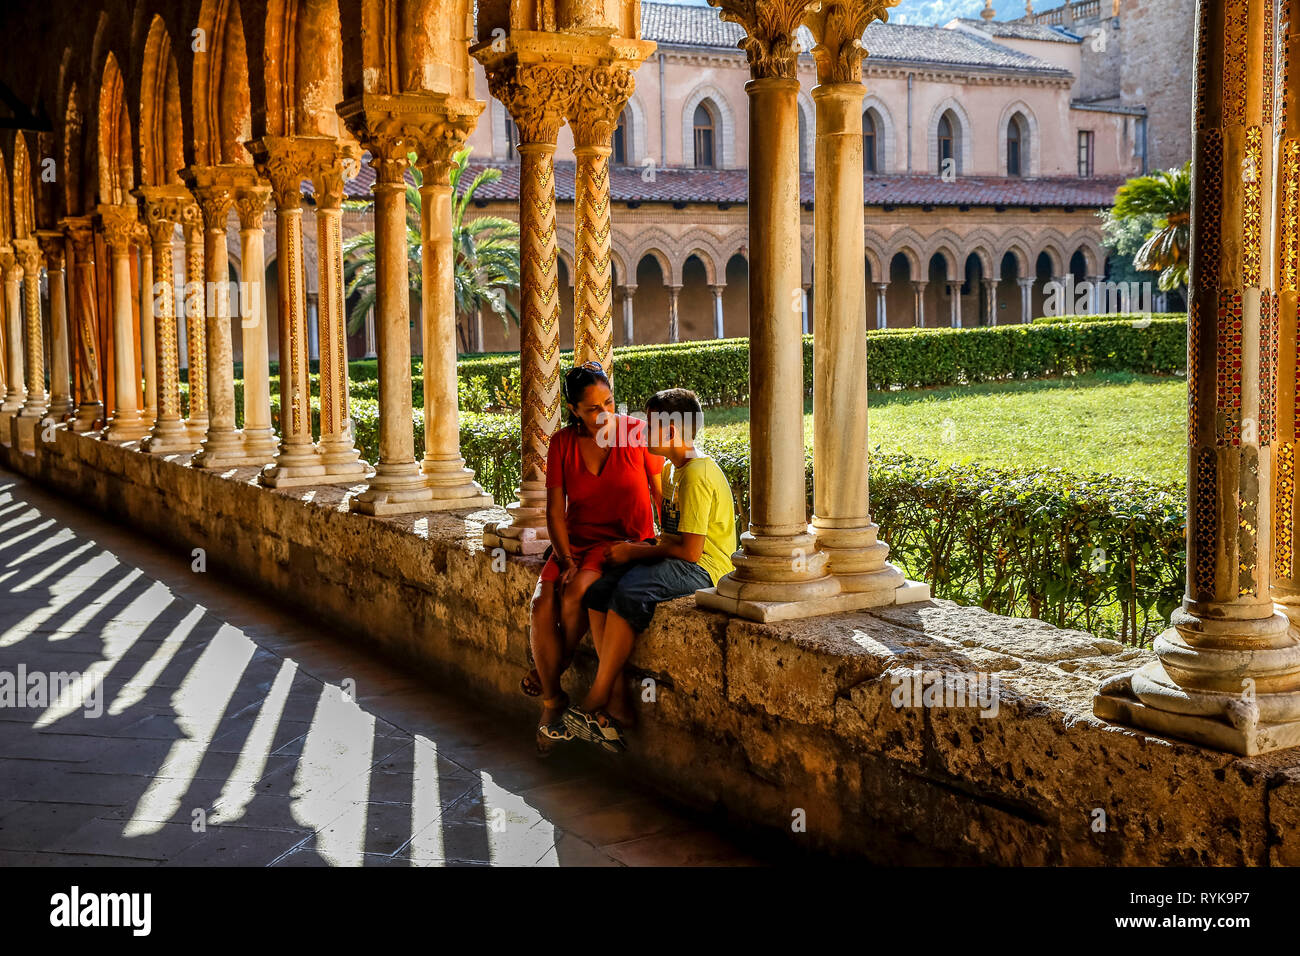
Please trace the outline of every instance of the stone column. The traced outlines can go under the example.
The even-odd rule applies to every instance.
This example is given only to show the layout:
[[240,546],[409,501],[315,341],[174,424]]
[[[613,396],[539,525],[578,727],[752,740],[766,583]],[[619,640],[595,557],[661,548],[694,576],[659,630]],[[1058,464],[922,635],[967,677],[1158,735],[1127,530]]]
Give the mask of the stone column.
[[134,340],[135,336],[130,267],[129,259],[138,224],[136,207],[132,205],[100,205],[99,214],[111,258],[111,276],[113,311],[113,341],[115,409],[104,435],[105,440],[128,442],[143,439],[149,430],[149,423],[144,417],[139,407],[140,374],[136,367]]
[[351,509],[366,514],[381,515],[430,510],[434,497],[415,457],[412,408],[408,256],[406,237],[405,172],[417,140],[420,117],[401,108],[402,104],[414,107],[410,97],[365,96],[342,105],[339,110],[365,149],[370,151],[377,178],[373,188],[374,198],[376,313],[378,339],[379,455],[374,474],[364,492],[349,499]]
[[[0,405],[0,415],[16,415],[21,411],[25,398],[22,319],[23,311],[21,288],[24,270],[12,246],[0,246],[0,268],[3,272],[5,306],[3,339],[5,351],[4,375],[5,391],[3,401]],[[8,446],[10,439],[8,420],[0,421],[0,440]]]
[[369,467],[355,447],[350,418],[345,292],[342,239],[342,205],[345,170],[355,176],[358,166],[358,153],[355,148],[344,148],[335,140],[325,140],[315,147],[315,160],[311,167],[316,209],[318,278],[317,321],[319,350],[321,426],[318,452],[328,481],[362,481],[369,475]]
[[138,286],[141,346],[140,355],[141,370],[144,381],[144,418],[151,424],[156,420],[158,409],[157,344],[156,319],[154,305],[154,263],[148,227],[142,222],[137,224],[134,235],[135,242],[139,252],[139,282]]
[[611,216],[609,190],[609,162],[612,134],[620,114],[635,86],[631,70],[599,64],[577,70],[578,85],[568,117],[575,144],[575,189],[574,364],[596,360],[612,377],[613,325],[613,270],[611,260]]
[[714,298],[714,334],[716,339],[721,339],[725,337],[724,315],[723,308],[723,295],[726,288],[725,284],[714,284],[709,286]]
[[809,287],[805,285],[801,287],[801,334],[806,335],[810,334],[809,315]]
[[[1274,206],[1276,219],[1273,253],[1276,285],[1277,345],[1286,344],[1278,350],[1276,374],[1278,407],[1274,478],[1271,490],[1274,562],[1271,596],[1292,621],[1293,628],[1300,624],[1300,513],[1296,493],[1296,450],[1300,440],[1300,350],[1296,347],[1300,306],[1300,0],[1280,0],[1281,22],[1290,24],[1291,30],[1280,35],[1279,109],[1275,131],[1279,139],[1276,151]],[[1158,301],[1154,310],[1164,311]]]
[[[886,562],[889,552],[869,514],[868,413],[866,323],[867,298],[865,273],[861,266],[865,256],[862,165],[863,161],[861,45],[852,42],[873,18],[872,8],[855,0],[828,0],[806,21],[818,44],[818,85],[811,91],[816,109],[814,201],[814,343],[813,354],[814,448],[814,515],[812,521],[819,548],[829,556],[828,568],[846,594],[837,599],[843,606],[864,607],[894,603],[904,579],[902,572]],[[915,591],[928,597],[928,589],[921,585]]]
[[924,299],[924,295],[928,282],[913,280],[912,284],[914,295],[914,312],[916,327],[920,328],[925,326]]
[[949,293],[950,315],[950,325],[954,328],[962,328],[962,281],[948,281],[946,285]]
[[[716,587],[697,592],[698,604],[759,620],[806,616],[834,609],[831,598],[841,592],[838,580],[827,573],[827,553],[818,549],[808,518],[805,494],[803,351],[800,330],[790,311],[801,289],[798,121],[795,33],[810,4],[804,0],[714,0],[726,17],[744,26],[752,79],[745,85],[749,101],[749,228],[751,260],[749,274],[751,415],[750,521],[734,559],[735,571],[723,577]],[[861,250],[853,271],[861,270]]]
[[989,327],[997,325],[997,288],[1000,280],[989,278],[981,279],[984,294]]
[[1021,277],[1016,280],[1020,289],[1022,310],[1022,323],[1027,324],[1031,323],[1033,318],[1032,313],[1032,292],[1033,286],[1036,281],[1034,277]]
[[673,344],[680,340],[678,303],[681,286],[677,285],[666,285],[668,296],[669,312],[668,341]]
[[72,243],[75,269],[72,279],[73,322],[79,389],[77,410],[73,430],[80,433],[95,430],[105,418],[99,352],[93,220],[88,217],[71,217],[61,221]]
[[270,186],[241,184],[235,191],[235,207],[239,218],[242,271],[248,293],[247,302],[241,294],[241,323],[244,387],[244,422],[242,433],[244,455],[253,463],[266,463],[274,459],[278,446],[271,422],[269,380],[269,344],[266,317],[265,264],[263,220],[266,204],[271,192]]
[[[447,99],[445,109],[429,114],[430,135],[420,140],[423,340],[424,344],[425,450],[421,468],[435,497],[424,507],[440,510],[491,507],[492,500],[474,480],[474,472],[466,467],[459,448],[459,424],[453,228],[453,197],[449,178],[456,152],[461,149],[483,106],[477,102],[468,107],[465,100]],[[589,345],[598,344],[601,334],[609,346],[610,318],[606,308],[602,332],[596,307],[601,297],[589,274],[583,301],[588,302]],[[600,272],[589,256],[585,268]],[[608,276],[608,237],[606,228],[606,276]],[[605,300],[609,299],[609,287],[605,286]],[[610,351],[605,347],[605,364]]]
[[1089,299],[1091,312],[1095,314],[1100,314],[1106,311],[1108,304],[1105,294],[1105,287],[1106,277],[1102,275],[1092,275],[1087,277],[1090,287],[1090,295]]
[[547,547],[545,468],[550,437],[559,426],[562,397],[560,393],[558,267],[553,159],[559,127],[563,124],[577,80],[568,66],[521,63],[510,47],[499,56],[482,44],[473,53],[484,63],[491,91],[508,109],[519,131],[521,301],[522,477],[518,500],[507,506],[511,520],[485,529],[484,540],[486,547],[501,547],[512,553],[539,553]]
[[889,286],[889,282],[876,282],[872,284],[875,286],[877,296],[876,311],[876,327],[879,329],[884,329],[888,327],[887,316],[887,294]]
[[201,210],[196,203],[191,203],[184,208],[182,223],[185,253],[185,286],[183,295],[188,363],[189,413],[186,424],[193,442],[198,445],[205,438],[209,425],[208,380],[206,358],[205,232]]
[[373,306],[367,312],[365,320],[366,350],[364,358],[375,358],[377,355],[377,344],[374,310]]
[[179,353],[175,287],[176,266],[173,256],[173,241],[175,232],[191,200],[183,187],[141,187],[140,194],[144,202],[145,218],[152,246],[153,261],[152,308],[155,326],[158,410],[151,432],[142,445],[143,450],[155,454],[193,453],[197,445],[181,417],[179,378]]
[[633,284],[623,286],[624,338],[624,345],[631,345],[634,341],[634,302],[637,286]]
[[269,137],[251,145],[260,173],[270,181],[275,201],[276,240],[278,287],[280,403],[280,446],[273,463],[264,468],[259,480],[270,488],[320,483],[326,474],[312,439],[309,367],[302,226],[302,181],[306,176],[306,157],[294,139]]
[[[262,463],[257,459],[249,459],[245,454],[241,437],[236,428],[236,419],[231,330],[229,265],[226,239],[229,214],[234,203],[234,191],[226,185],[217,185],[205,171],[192,167],[191,174],[204,176],[202,180],[194,179],[194,188],[203,220],[205,294],[203,298],[205,333],[205,363],[208,407],[207,414],[207,431],[192,463],[197,467],[220,468]],[[191,377],[197,360],[191,355]]]
[[70,366],[68,309],[65,282],[66,237],[61,230],[43,230],[38,233],[46,270],[50,304],[50,385],[49,414],[59,421],[67,420],[74,412]]
[[1189,451],[1186,594],[1169,627],[1153,644],[1157,658],[1134,672],[1104,683],[1093,703],[1096,716],[1245,756],[1300,745],[1300,641],[1286,614],[1276,609],[1270,587],[1275,571],[1273,512],[1264,496],[1274,481],[1274,450],[1277,442],[1278,320],[1273,247],[1273,145],[1272,4],[1201,0],[1199,8],[1192,185],[1190,306],[1188,322]]
[[[38,241],[34,238],[14,240],[13,246],[23,272],[23,295],[26,345],[24,367],[26,382],[26,398],[18,417],[26,419],[42,419],[48,411],[48,397],[45,386],[44,336],[39,287],[41,267],[41,256]],[[19,345],[23,341],[20,334]]]

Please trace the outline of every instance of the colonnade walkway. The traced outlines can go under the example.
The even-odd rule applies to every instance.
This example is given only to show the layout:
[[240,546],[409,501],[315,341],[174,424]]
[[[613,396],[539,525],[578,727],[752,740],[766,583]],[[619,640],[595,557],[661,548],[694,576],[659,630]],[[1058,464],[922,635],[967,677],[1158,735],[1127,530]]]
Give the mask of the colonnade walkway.
[[195,571],[201,556],[166,550],[0,469],[0,865],[531,865],[754,864],[777,861],[780,852],[638,788],[602,755],[573,745],[543,763],[518,725],[432,690],[363,650],[361,636],[317,627],[206,571]]

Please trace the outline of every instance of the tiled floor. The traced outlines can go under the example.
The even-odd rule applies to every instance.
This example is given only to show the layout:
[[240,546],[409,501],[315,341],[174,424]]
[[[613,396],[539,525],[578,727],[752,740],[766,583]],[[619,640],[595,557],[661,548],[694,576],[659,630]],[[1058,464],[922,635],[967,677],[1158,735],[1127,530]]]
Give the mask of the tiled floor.
[[[213,574],[192,571],[190,553],[162,547],[100,519],[8,472],[0,471],[0,865],[239,865],[314,866],[754,864],[773,861],[747,841],[612,775],[603,758],[574,749],[541,763],[529,738],[460,701],[432,691],[359,649],[360,638],[309,624]],[[36,695],[55,672],[74,676],[62,689]]]

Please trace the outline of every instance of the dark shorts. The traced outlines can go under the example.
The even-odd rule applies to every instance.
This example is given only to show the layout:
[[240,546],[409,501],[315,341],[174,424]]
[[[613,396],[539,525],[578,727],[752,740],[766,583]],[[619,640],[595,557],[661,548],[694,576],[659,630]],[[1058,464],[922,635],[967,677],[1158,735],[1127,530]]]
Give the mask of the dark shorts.
[[583,598],[585,608],[599,612],[615,611],[639,633],[647,628],[659,603],[692,594],[699,589],[712,587],[713,583],[708,573],[697,564],[674,558],[668,558],[652,563],[622,565],[608,571],[589,588]]

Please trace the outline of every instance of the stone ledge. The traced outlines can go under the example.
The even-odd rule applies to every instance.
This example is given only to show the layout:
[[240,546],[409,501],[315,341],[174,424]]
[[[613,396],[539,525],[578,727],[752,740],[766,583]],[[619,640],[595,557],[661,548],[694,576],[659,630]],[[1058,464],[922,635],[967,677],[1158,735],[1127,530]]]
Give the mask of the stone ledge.
[[[1047,864],[1300,864],[1300,751],[1243,759],[1103,723],[1091,714],[1098,684],[1152,659],[1150,654],[1087,634],[935,600],[768,625],[733,619],[682,599],[663,605],[635,651],[630,668],[635,687],[652,678],[656,702],[643,704],[626,768],[672,794],[818,848],[888,862]],[[348,511],[348,499],[360,486],[269,489],[256,485],[256,467],[207,472],[60,428],[53,444],[38,443],[34,456],[5,449],[0,461],[73,499],[187,550],[204,546],[210,563],[360,639],[368,639],[437,682],[474,695],[508,717],[521,734],[529,733],[537,705],[516,689],[526,663],[528,603],[541,562],[539,556],[510,556],[499,573],[481,541],[482,528],[505,517],[501,508],[371,518]],[[933,686],[927,674],[948,682],[982,679],[987,694],[980,707],[895,706],[903,687]],[[591,678],[595,660],[582,653],[567,685],[575,691]],[[795,811],[806,813],[807,833],[790,832]]]

